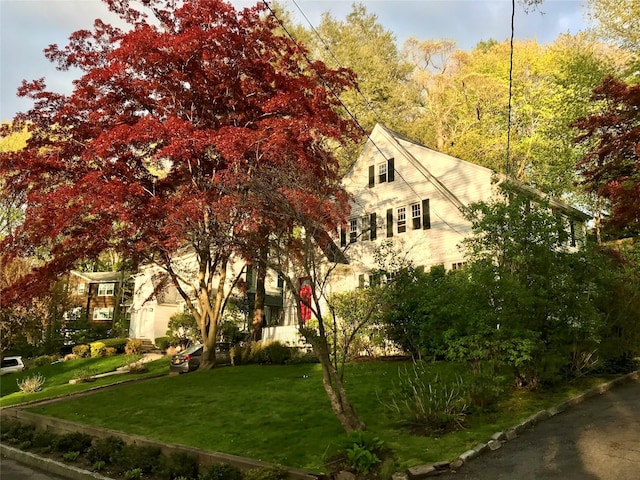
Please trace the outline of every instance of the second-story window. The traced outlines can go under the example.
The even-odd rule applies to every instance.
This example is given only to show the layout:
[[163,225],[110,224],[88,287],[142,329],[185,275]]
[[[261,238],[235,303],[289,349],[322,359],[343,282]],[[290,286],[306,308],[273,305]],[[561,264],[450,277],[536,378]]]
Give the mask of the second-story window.
[[378,183],[383,183],[387,182],[387,164],[386,162],[378,165]]
[[99,284],[98,289],[98,296],[113,296],[115,290],[114,285],[113,283],[110,283],[106,284]]
[[411,205],[411,211],[412,227],[415,231],[421,228],[421,206],[419,203],[415,203]]
[[357,241],[358,225],[358,220],[357,218],[355,219],[351,219],[349,223],[350,228],[349,229],[349,242],[352,243]]
[[402,233],[406,231],[406,207],[399,207],[397,210],[397,229],[398,233]]

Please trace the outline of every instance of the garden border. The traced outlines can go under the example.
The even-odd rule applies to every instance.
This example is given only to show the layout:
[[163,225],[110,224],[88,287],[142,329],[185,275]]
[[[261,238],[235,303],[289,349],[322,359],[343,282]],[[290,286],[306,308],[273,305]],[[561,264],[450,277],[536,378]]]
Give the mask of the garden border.
[[537,424],[553,417],[589,399],[605,393],[616,386],[640,379],[640,369],[616,378],[585,391],[551,408],[537,412],[518,424],[506,430],[494,433],[488,441],[477,445],[461,454],[458,458],[451,461],[444,461],[411,467],[403,472],[399,472],[393,475],[393,480],[417,480],[437,476],[449,471],[455,471],[461,468],[464,464],[477,457],[484,452],[498,450],[507,442],[516,438],[525,431]]

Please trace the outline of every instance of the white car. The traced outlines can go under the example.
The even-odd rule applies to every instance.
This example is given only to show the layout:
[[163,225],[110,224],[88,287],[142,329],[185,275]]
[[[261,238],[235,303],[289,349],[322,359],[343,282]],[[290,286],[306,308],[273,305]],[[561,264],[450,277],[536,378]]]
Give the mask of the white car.
[[21,356],[11,356],[7,357],[3,357],[0,368],[0,375],[24,371],[26,368],[23,361]]

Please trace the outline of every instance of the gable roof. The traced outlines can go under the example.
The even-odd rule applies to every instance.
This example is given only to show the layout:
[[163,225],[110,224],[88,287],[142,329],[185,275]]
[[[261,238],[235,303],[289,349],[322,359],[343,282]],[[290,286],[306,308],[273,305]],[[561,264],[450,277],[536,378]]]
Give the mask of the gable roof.
[[[416,141],[411,139],[380,124],[376,124],[370,135],[369,140],[361,152],[361,157],[368,149],[375,148],[384,158],[384,154],[376,144],[372,137],[380,135],[405,159],[421,174],[451,203],[459,210],[463,212],[467,207],[450,189],[404,146],[403,142],[413,145],[437,155],[450,158],[469,166],[485,170],[495,176],[498,183],[507,183],[522,193],[538,200],[548,201],[551,207],[560,210],[567,215],[584,221],[592,217],[556,198],[548,196],[539,190],[487,168],[432,149]],[[347,172],[347,175],[354,167],[357,159]]]

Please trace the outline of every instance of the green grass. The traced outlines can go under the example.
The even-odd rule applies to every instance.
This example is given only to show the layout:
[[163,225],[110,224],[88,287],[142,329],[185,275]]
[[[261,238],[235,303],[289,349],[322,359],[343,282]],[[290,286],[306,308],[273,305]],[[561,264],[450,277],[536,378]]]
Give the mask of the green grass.
[[[152,379],[139,383],[129,384],[56,403],[31,407],[29,411],[144,436],[158,440],[238,455],[280,464],[320,471],[324,470],[324,460],[335,451],[345,438],[342,428],[332,412],[321,382],[321,370],[318,364],[284,366],[240,366]],[[469,429],[437,437],[413,436],[382,404],[381,399],[388,398],[389,390],[397,383],[399,363],[389,362],[348,364],[345,379],[349,398],[370,431],[384,441],[396,454],[399,468],[440,460],[451,460],[477,443],[487,441],[492,434],[514,425],[541,409],[549,407],[592,385],[574,385],[553,393],[512,393],[506,396],[496,412],[471,417]],[[434,364],[430,368],[439,369],[449,376],[461,368],[450,364]]]
[[[9,406],[39,400],[57,397],[88,390],[96,387],[118,383],[136,378],[142,378],[167,373],[169,364],[167,359],[161,359],[147,364],[148,372],[141,374],[125,374],[106,377],[90,382],[71,385],[68,380],[77,378],[83,370],[90,369],[93,374],[99,374],[112,371],[126,363],[126,357],[122,355],[87,359],[78,359],[66,361],[40,367],[32,366],[23,372],[0,376],[0,407]],[[20,392],[16,382],[39,373],[46,378],[43,388],[40,392],[27,394]]]

